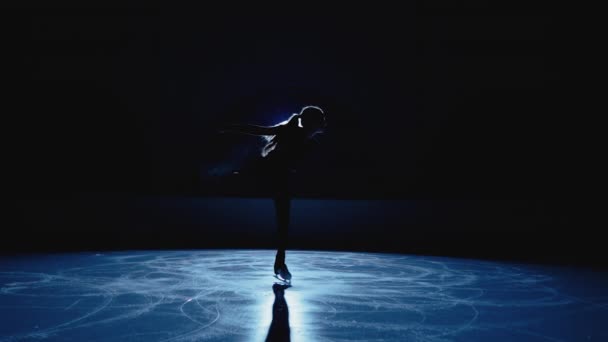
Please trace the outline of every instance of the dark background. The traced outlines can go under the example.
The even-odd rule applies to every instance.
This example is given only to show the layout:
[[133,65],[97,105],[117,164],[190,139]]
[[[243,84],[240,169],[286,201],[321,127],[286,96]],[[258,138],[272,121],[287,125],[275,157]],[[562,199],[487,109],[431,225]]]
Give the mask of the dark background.
[[264,185],[255,175],[262,140],[254,137],[217,134],[217,128],[226,123],[276,124],[309,103],[320,106],[327,112],[328,126],[315,149],[295,175],[292,247],[381,251],[513,259],[531,261],[605,265],[600,224],[589,219],[599,211],[597,202],[583,192],[595,186],[588,161],[593,146],[579,95],[582,86],[569,78],[584,68],[568,9],[506,6],[483,1],[441,2],[417,1],[391,8],[349,4],[349,8],[299,6],[218,8],[203,4],[179,6],[168,3],[125,3],[120,7],[87,4],[8,7],[2,9],[5,99],[3,105],[5,197],[10,203],[3,225],[2,252],[22,252],[146,248],[273,248],[273,209]]

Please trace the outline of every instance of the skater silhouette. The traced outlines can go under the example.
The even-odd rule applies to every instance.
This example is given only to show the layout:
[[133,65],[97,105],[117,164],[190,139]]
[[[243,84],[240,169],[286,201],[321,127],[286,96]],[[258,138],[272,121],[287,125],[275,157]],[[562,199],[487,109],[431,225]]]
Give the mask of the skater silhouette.
[[290,215],[290,207],[291,197],[289,189],[289,179],[298,162],[306,151],[313,136],[321,132],[326,125],[325,114],[322,109],[316,106],[306,106],[298,113],[294,113],[289,119],[275,126],[261,126],[246,124],[229,125],[220,132],[232,132],[266,137],[267,143],[261,151],[264,162],[265,173],[268,178],[274,202],[276,215],[278,243],[274,266],[275,276],[284,281],[291,281],[291,275],[285,263],[285,254],[287,247],[288,231]]

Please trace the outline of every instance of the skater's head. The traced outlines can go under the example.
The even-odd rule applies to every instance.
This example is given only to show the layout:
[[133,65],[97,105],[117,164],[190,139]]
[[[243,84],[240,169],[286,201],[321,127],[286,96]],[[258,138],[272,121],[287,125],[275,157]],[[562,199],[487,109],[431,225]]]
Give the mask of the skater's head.
[[301,126],[311,133],[311,135],[322,132],[323,128],[326,128],[325,114],[321,108],[316,106],[304,106],[298,115],[300,119]]

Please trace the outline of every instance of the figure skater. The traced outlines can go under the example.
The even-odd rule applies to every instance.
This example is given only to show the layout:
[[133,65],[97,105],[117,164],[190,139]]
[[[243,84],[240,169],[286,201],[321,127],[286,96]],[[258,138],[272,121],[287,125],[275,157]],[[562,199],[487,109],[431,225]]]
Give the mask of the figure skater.
[[266,137],[267,142],[261,152],[266,168],[266,174],[269,178],[276,214],[278,243],[274,266],[275,277],[287,282],[291,282],[291,275],[285,263],[285,254],[287,246],[288,231],[290,215],[290,205],[289,176],[295,169],[297,163],[302,157],[307,148],[310,141],[316,134],[321,132],[326,125],[325,114],[322,109],[316,106],[306,106],[298,113],[294,113],[289,119],[275,126],[239,125],[229,125],[220,132],[232,132]]

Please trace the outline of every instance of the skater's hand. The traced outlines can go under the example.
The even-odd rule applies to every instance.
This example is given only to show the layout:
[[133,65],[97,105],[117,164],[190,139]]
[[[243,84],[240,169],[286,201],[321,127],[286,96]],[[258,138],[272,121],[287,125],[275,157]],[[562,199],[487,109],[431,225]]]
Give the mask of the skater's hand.
[[271,135],[277,135],[279,128],[279,126],[272,126],[268,127],[248,124],[232,124],[230,125],[226,125],[219,129],[219,133],[234,133],[252,135],[258,136]]

